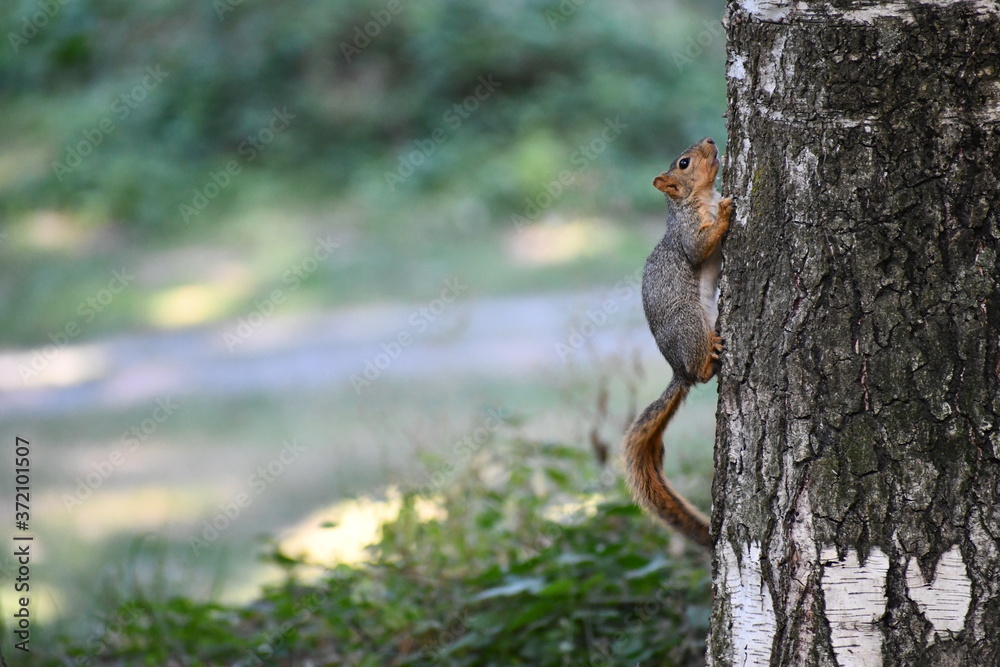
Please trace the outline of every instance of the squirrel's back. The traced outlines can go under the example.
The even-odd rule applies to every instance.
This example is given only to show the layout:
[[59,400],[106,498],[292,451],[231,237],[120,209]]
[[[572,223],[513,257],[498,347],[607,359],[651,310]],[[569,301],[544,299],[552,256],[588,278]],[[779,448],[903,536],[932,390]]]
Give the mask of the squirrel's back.
[[674,204],[669,208],[666,232],[647,258],[643,272],[642,295],[644,312],[651,332],[662,354],[673,369],[691,383],[696,382],[686,351],[696,344],[709,320],[702,319],[703,305],[700,266],[694,267],[687,258],[682,239],[690,227],[698,225],[695,209],[688,206]]

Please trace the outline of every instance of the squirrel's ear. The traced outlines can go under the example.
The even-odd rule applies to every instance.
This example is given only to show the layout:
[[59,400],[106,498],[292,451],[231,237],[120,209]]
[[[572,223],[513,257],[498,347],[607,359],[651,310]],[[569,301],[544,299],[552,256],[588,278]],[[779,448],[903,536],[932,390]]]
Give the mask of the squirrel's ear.
[[656,188],[670,197],[675,198],[681,196],[681,185],[675,178],[668,176],[666,171],[654,179],[653,184]]

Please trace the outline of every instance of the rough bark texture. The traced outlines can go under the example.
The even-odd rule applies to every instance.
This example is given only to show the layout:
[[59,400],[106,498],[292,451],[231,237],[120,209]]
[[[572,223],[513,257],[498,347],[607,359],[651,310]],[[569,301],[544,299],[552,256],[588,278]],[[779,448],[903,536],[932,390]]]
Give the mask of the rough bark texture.
[[735,197],[735,215],[724,249],[720,326],[727,347],[721,372],[713,517],[716,598],[708,658],[714,665],[1000,665],[1000,261],[1000,7],[997,2],[807,1],[732,0],[727,8],[729,101],[728,163],[722,193]]

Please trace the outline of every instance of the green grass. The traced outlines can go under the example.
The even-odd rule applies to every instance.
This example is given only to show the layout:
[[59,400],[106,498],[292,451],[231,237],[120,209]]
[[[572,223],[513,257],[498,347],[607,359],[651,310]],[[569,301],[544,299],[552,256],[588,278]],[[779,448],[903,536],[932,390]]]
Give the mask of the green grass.
[[[702,665],[710,602],[708,559],[693,546],[679,553],[664,546],[672,539],[628,502],[621,484],[601,475],[591,456],[574,447],[518,439],[499,441],[475,455],[454,482],[431,498],[408,493],[398,514],[386,524],[368,563],[329,569],[317,580],[301,576],[312,569],[277,551],[270,558],[286,572],[280,582],[266,588],[258,601],[245,606],[200,602],[170,594],[168,589],[124,583],[108,594],[117,601],[106,613],[114,632],[96,632],[102,641],[88,646],[71,640],[48,644],[47,655],[89,657],[97,664],[253,664],[255,658],[269,664],[421,665],[538,664],[651,664]],[[430,516],[420,508],[429,500],[438,510]]]
[[[141,590],[158,606],[169,596],[186,596],[193,605],[209,599],[229,605],[255,598],[260,586],[279,580],[279,568],[256,559],[268,544],[316,510],[392,483],[419,490],[455,456],[457,442],[482,424],[490,406],[501,406],[507,424],[493,435],[487,450],[497,457],[517,438],[562,437],[583,458],[564,491],[576,494],[593,487],[595,471],[587,434],[594,423],[595,378],[588,374],[543,381],[450,380],[431,389],[409,382],[381,380],[361,411],[348,396],[333,392],[217,398],[180,399],[175,413],[135,450],[124,452],[124,461],[86,498],[69,509],[64,499],[88,474],[109,460],[111,451],[123,448],[120,434],[149,416],[151,407],[18,420],[18,429],[44,445],[45,459],[37,464],[32,488],[37,514],[37,538],[46,550],[34,573],[40,592],[39,637],[62,633],[79,637],[98,616]],[[696,389],[668,433],[667,474],[678,488],[703,508],[708,505],[714,387]],[[215,541],[194,555],[190,542],[239,492],[246,492],[253,500]],[[248,481],[258,467],[275,459],[288,439],[297,439],[306,450],[258,495]],[[611,448],[613,469],[617,469],[618,443],[624,424],[626,397],[613,381],[607,419],[597,424],[600,435]],[[640,386],[638,401],[650,401],[666,378],[662,367]],[[652,541],[667,539],[665,531],[649,519],[636,519]],[[467,481],[449,477],[444,493],[456,495]],[[496,536],[482,535],[462,539],[489,540]],[[531,459],[544,471],[544,458]]]

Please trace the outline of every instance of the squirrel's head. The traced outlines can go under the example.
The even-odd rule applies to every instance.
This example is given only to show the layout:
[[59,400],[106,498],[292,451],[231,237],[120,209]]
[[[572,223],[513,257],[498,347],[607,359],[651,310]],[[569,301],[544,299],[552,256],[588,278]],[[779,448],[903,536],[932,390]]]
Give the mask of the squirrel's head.
[[670,165],[669,169],[655,178],[652,184],[674,201],[681,201],[696,193],[713,189],[719,167],[718,150],[712,138],[706,137],[686,150]]

